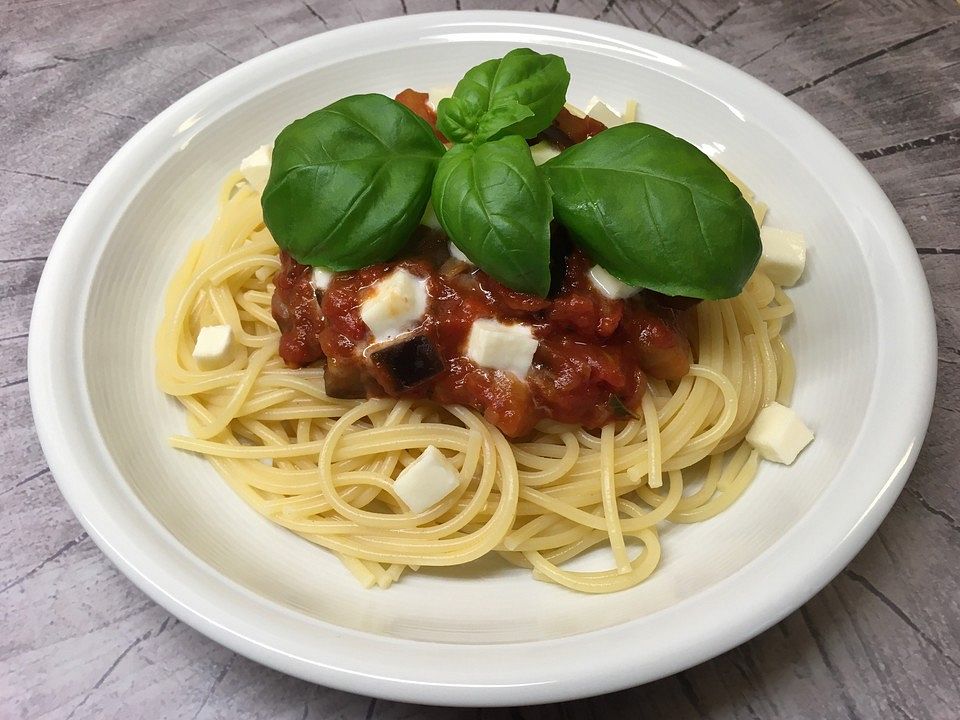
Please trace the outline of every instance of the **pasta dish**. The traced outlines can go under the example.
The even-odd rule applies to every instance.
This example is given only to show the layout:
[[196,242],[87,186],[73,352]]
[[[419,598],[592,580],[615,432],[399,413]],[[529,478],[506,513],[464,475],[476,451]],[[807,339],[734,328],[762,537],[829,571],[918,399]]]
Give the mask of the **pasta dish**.
[[463,565],[493,552],[539,579],[591,594],[635,587],[661,563],[661,535],[674,524],[702,522],[725,510],[748,488],[762,459],[790,464],[814,437],[790,407],[795,365],[781,332],[795,308],[783,289],[799,281],[806,249],[800,234],[764,225],[766,208],[745,185],[688,142],[636,119],[636,102],[618,111],[596,98],[582,110],[565,102],[569,76],[561,58],[519,49],[470,69],[454,90],[346,97],[287,126],[274,141],[246,158],[220,189],[218,217],[207,235],[194,244],[170,283],[156,345],[158,384],[185,408],[188,433],[172,438],[173,447],[204,455],[231,487],[268,519],[333,552],[364,586],[385,588],[419,567]]

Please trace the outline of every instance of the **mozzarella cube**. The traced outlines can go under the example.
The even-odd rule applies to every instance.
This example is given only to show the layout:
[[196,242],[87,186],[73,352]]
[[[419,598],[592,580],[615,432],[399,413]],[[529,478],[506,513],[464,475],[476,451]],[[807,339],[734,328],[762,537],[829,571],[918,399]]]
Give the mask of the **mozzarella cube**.
[[755,198],[749,199],[748,200],[755,217],[758,227],[762,227],[768,210],[768,207],[766,203]]
[[760,411],[746,436],[746,441],[758,451],[761,457],[774,462],[791,465],[801,451],[814,439],[814,435],[792,409],[773,401]]
[[791,286],[795,284],[802,274],[805,266],[806,250],[805,242],[802,234],[796,232],[770,227],[762,227],[760,233],[762,245],[762,254],[759,266],[775,283],[785,286]]
[[636,122],[638,115],[638,101],[635,99],[628,99],[625,104],[624,112],[622,118],[625,123]]
[[440,87],[430,88],[428,92],[428,103],[436,110],[440,101],[453,95],[455,87],[449,86],[442,86]]
[[586,113],[578,107],[568,102],[564,104],[564,108],[571,114],[579,118],[586,118]]
[[420,456],[401,471],[392,486],[396,494],[413,513],[421,513],[444,499],[459,486],[459,472],[434,445],[429,445]]
[[528,372],[539,344],[530,327],[522,324],[504,324],[492,319],[480,319],[473,322],[467,343],[467,357],[480,367],[504,370],[523,378]]
[[448,249],[451,257],[456,260],[470,265],[474,265],[467,256],[452,242],[448,242]]
[[609,128],[624,124],[623,118],[604,102],[598,98],[594,97],[586,110],[587,116],[602,123]]
[[535,165],[541,165],[560,154],[561,150],[551,143],[547,141],[542,141],[530,147],[531,154]]
[[395,337],[417,326],[426,311],[428,298],[427,294],[426,281],[401,268],[396,270],[376,284],[371,294],[361,303],[360,317],[371,331],[378,342]]
[[604,296],[610,299],[623,299],[631,296],[639,292],[640,288],[626,284],[615,277],[599,265],[595,265],[588,272],[588,278],[590,282],[597,291]]
[[334,276],[334,272],[320,267],[313,267],[310,282],[316,291],[317,290],[323,291],[327,290]]
[[262,146],[241,161],[240,170],[249,185],[259,193],[262,193],[268,181],[271,167],[273,144]]
[[206,370],[221,367],[228,361],[232,344],[232,328],[228,325],[203,326],[199,331],[192,355],[202,370]]

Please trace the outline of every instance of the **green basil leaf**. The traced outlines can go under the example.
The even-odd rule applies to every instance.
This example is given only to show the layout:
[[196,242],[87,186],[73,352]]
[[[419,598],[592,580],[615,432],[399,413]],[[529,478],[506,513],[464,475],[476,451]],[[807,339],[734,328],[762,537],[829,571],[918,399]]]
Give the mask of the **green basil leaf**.
[[440,223],[452,241],[469,259],[494,278],[513,289],[545,297],[550,287],[550,224],[552,211],[549,188],[534,164],[527,143],[520,136],[512,135],[501,139],[478,145],[456,145],[442,157],[433,185],[433,205]]
[[278,245],[300,262],[340,271],[358,268],[392,258],[412,235],[429,201],[432,181],[444,149],[427,123],[401,104],[381,94],[348,96],[287,126],[275,140],[270,177],[261,199],[265,221]]
[[455,88],[453,97],[481,109],[484,113],[513,101],[530,109],[530,116],[512,121],[509,125],[498,129],[491,139],[511,134],[531,138],[550,125],[564,104],[570,77],[562,58],[551,54],[542,55],[527,48],[519,48],[510,52],[502,58],[487,61],[469,70]]
[[464,143],[472,142],[475,138],[484,112],[480,105],[455,97],[443,98],[438,104],[437,111],[437,128],[447,139],[453,142]]
[[518,123],[527,118],[533,117],[534,113],[529,107],[522,105],[512,98],[492,108],[481,116],[475,139],[481,141],[489,140],[502,131]]
[[572,146],[542,166],[550,183],[556,215],[597,263],[622,281],[670,295],[680,295],[714,300],[738,295],[756,266],[761,252],[759,229],[749,205],[723,171],[695,146],[659,128],[639,123],[631,123],[605,130],[582,143]]
[[503,130],[525,119],[533,116],[533,111],[528,107],[519,103],[514,99],[508,99],[496,106],[484,111],[472,101],[450,96],[439,101],[437,127],[449,140],[460,143],[481,142],[490,139]]

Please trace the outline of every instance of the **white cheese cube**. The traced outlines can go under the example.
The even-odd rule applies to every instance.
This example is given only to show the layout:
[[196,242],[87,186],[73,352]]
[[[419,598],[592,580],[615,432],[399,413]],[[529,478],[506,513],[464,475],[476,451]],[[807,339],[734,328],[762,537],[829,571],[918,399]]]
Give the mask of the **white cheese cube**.
[[602,123],[609,128],[624,124],[623,118],[609,106],[598,98],[593,98],[587,109],[587,116]]
[[492,319],[480,319],[473,322],[467,343],[467,357],[481,367],[504,370],[523,378],[529,370],[539,343],[529,326],[521,324],[504,324]]
[[259,193],[263,192],[269,177],[271,167],[273,144],[262,146],[241,161],[240,170],[249,185]]
[[748,200],[755,217],[758,227],[762,227],[768,210],[768,207],[766,203],[755,198],[749,199]]
[[452,96],[455,88],[452,86],[442,86],[440,87],[430,88],[428,91],[428,102],[435,110],[441,100]]
[[762,245],[762,254],[759,266],[775,283],[785,286],[791,286],[795,284],[802,274],[805,266],[806,250],[805,242],[802,234],[795,232],[772,227],[762,227],[760,233]]
[[587,114],[583,110],[576,106],[568,102],[564,104],[564,108],[570,113],[576,117],[581,118],[585,118]]
[[425,280],[415,276],[405,269],[398,269],[378,282],[373,291],[362,303],[360,312],[361,318],[371,331],[378,342],[395,337],[415,327],[423,316],[426,310],[428,298]]
[[547,141],[542,141],[530,147],[531,154],[535,165],[541,165],[560,154],[561,150],[551,143]]
[[474,265],[467,256],[452,242],[448,242],[448,248],[451,258],[470,265]]
[[610,299],[623,299],[631,296],[639,292],[640,288],[629,285],[619,280],[599,265],[595,265],[588,272],[588,279],[595,289],[604,296]]
[[625,104],[624,112],[622,118],[625,123],[637,121],[638,113],[638,101],[635,99],[628,99]]
[[758,451],[761,457],[771,461],[791,465],[797,456],[815,437],[792,409],[773,401],[760,411],[746,436],[746,441]]
[[221,367],[228,361],[232,344],[232,328],[228,325],[217,325],[213,326],[205,326],[200,329],[192,355],[197,361],[200,368],[206,370]]
[[434,445],[429,445],[420,456],[401,471],[393,484],[394,491],[413,513],[420,513],[436,504],[446,497],[459,486],[459,472]]
[[334,276],[334,272],[320,267],[313,267],[310,281],[315,290],[323,291],[327,290]]

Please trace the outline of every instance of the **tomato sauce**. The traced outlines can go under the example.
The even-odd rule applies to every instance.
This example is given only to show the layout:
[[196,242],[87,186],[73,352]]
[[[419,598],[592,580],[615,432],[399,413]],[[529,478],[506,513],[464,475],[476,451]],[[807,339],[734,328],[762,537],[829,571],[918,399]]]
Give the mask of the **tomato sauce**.
[[[557,292],[546,299],[510,290],[474,267],[449,258],[443,234],[422,227],[412,247],[399,259],[350,272],[337,273],[326,291],[315,291],[310,283],[310,268],[297,263],[285,254],[275,282],[274,311],[282,330],[280,355],[292,368],[325,360],[327,393],[347,397],[389,396],[427,398],[443,404],[462,404],[478,410],[510,437],[524,436],[543,418],[595,428],[618,416],[618,407],[638,408],[646,383],[645,374],[669,380],[679,380],[688,370],[688,347],[675,311],[661,307],[643,294],[627,300],[609,300],[593,290],[586,275],[591,264],[579,250],[569,253]],[[427,282],[428,308],[420,326],[397,340],[376,344],[360,315],[360,307],[377,282],[400,267]],[[479,367],[464,355],[472,323],[480,317],[530,325],[539,344],[530,372],[523,378],[504,371]],[[372,353],[402,342],[409,337],[423,338],[439,359],[438,371],[411,385],[406,381],[413,368],[382,368],[372,361]],[[409,362],[436,362],[438,358],[426,359],[411,351]]]
[[281,268],[274,277],[275,291],[271,301],[272,314],[282,332],[279,353],[287,364],[293,367],[302,367],[323,356],[317,331],[324,323],[313,287],[310,283],[313,268],[298,264],[288,253],[281,252]]
[[[654,293],[643,292],[626,300],[611,300],[596,292],[587,275],[591,263],[581,251],[570,248],[559,225],[554,228],[553,282],[548,299],[508,289],[479,269],[450,257],[445,234],[421,226],[409,246],[396,260],[337,274],[322,293],[310,284],[312,271],[283,252],[281,268],[276,277],[272,309],[281,331],[280,355],[291,368],[318,362],[325,363],[325,389],[330,396],[363,398],[382,396],[424,398],[448,405],[459,404],[474,408],[509,437],[523,437],[543,418],[597,428],[627,412],[638,412],[648,376],[677,381],[689,371],[689,345],[681,329],[681,310]],[[428,307],[418,328],[396,339],[377,344],[360,316],[360,306],[376,284],[399,267],[426,281]],[[505,371],[480,367],[466,356],[467,339],[474,321],[483,318],[529,325],[539,343],[529,372],[523,378]],[[546,135],[557,144],[572,144],[603,129],[601,124],[565,113]],[[423,94],[408,89],[396,97],[435,127],[436,117]]]

